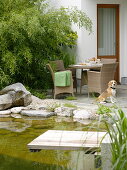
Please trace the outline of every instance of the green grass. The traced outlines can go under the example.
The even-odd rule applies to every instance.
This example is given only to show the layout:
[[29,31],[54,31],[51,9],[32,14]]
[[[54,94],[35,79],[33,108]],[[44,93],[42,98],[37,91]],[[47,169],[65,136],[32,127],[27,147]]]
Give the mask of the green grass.
[[69,103],[65,103],[64,106],[67,107],[77,108],[77,106],[73,104]]
[[74,96],[69,96],[64,99],[68,100],[76,100],[78,99]]

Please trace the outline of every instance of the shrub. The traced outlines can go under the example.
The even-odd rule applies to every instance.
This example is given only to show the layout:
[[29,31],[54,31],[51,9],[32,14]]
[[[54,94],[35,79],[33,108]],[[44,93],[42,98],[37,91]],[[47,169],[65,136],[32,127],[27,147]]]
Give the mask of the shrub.
[[58,10],[55,10],[48,8],[48,4],[35,0],[0,0],[0,47],[0,77],[1,75],[0,87],[17,81],[22,83],[33,88],[37,88],[44,89],[49,87],[51,83],[51,78],[46,68],[46,63],[50,60],[59,59],[63,59],[66,66],[74,61],[75,56],[69,54],[68,50],[64,49],[73,48],[76,46],[77,33],[71,30],[71,22],[77,23],[80,27],[84,26],[90,33],[92,24],[89,18],[82,12],[75,9],[71,10],[62,8]]

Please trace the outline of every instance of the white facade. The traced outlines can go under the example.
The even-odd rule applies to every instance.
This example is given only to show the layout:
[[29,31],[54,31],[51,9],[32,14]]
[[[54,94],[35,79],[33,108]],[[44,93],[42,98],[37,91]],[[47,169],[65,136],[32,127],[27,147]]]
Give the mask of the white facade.
[[93,23],[93,33],[89,35],[89,33],[83,28],[79,30],[78,28],[77,30],[78,34],[79,38],[78,37],[77,56],[77,62],[83,62],[85,59],[98,56],[97,55],[97,4],[119,4],[119,14],[120,18],[119,25],[120,30],[119,34],[120,38],[119,61],[120,65],[120,79],[121,81],[121,77],[127,77],[127,0],[52,0],[52,5],[57,6],[55,7],[63,6],[67,7],[76,6],[83,11],[89,16]]

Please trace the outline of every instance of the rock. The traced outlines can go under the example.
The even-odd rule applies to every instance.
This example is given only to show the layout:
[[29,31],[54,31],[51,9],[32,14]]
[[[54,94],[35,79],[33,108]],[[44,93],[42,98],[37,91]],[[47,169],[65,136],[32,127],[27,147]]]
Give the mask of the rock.
[[93,120],[98,120],[99,119],[99,115],[94,112],[92,112],[90,116],[90,119]]
[[28,106],[32,101],[31,93],[27,91],[25,87],[20,83],[17,83],[10,85],[1,90],[0,93],[1,97],[0,95],[0,110],[3,110],[11,107],[18,106]]
[[41,107],[40,105],[38,109],[41,110],[46,110],[47,109],[47,105],[41,105]]
[[11,111],[9,110],[2,110],[4,111],[0,111],[0,117],[10,117]]
[[35,116],[40,117],[38,116],[46,118],[52,116],[56,114],[53,112],[48,112],[44,110],[22,110],[21,113],[21,115],[28,116],[33,116],[37,117]]
[[9,109],[10,110],[6,110],[0,111],[0,115],[7,115],[11,114],[11,110]]
[[91,111],[85,110],[84,109],[80,110],[78,110],[80,109],[76,110],[72,113],[74,114],[73,118],[82,119],[90,119],[91,113],[92,115]]
[[26,108],[24,107],[15,107],[10,109],[11,113],[16,113],[14,114],[19,113],[22,112],[20,111]]
[[63,116],[68,117],[74,116],[73,115],[74,108],[68,107],[59,107],[55,109],[55,113],[59,116]]
[[12,116],[11,117],[19,119],[20,118],[21,118],[23,117],[19,114],[14,113],[10,115]]
[[11,107],[13,102],[12,98],[11,98],[10,94],[6,94],[4,95],[0,95],[0,110],[4,110]]

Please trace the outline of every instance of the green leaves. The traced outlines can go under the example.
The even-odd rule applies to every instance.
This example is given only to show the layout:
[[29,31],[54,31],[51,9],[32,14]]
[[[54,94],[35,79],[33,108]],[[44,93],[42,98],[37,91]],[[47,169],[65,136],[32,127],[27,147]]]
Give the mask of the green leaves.
[[111,113],[111,109],[108,107],[104,105],[99,104],[99,106],[97,107],[99,107],[96,113],[98,114],[102,114]]
[[[51,60],[58,59],[63,59],[66,66],[74,61],[75,56],[72,52],[76,45],[76,41],[78,37],[77,33],[72,30],[71,26],[72,22],[77,23],[79,27],[83,26],[86,29],[91,32],[92,24],[90,20],[85,14],[80,11],[76,9],[68,9],[62,8],[57,10],[49,8],[47,3],[43,3],[39,0],[0,0],[0,59],[2,74],[6,75],[5,77],[8,77],[11,82],[19,81],[23,83],[28,86],[33,86],[33,88],[49,88],[50,84],[50,77],[47,71],[45,66],[47,62]],[[3,76],[3,80],[0,85],[1,87],[6,84],[10,82]]]
[[6,51],[3,58],[2,57],[2,62],[5,67],[4,66],[4,71],[8,73],[9,71],[10,74],[14,74],[15,73],[16,65],[16,58],[14,54],[9,51]]
[[92,31],[92,22],[88,16],[87,17],[86,13],[83,12],[77,9],[79,8],[75,7],[73,8],[69,11],[70,13],[70,17],[71,21],[78,25],[80,29],[82,27],[83,27],[91,33]]
[[107,114],[108,118],[109,116],[113,123],[112,126],[108,121],[104,120],[102,121],[104,121],[111,139],[111,144],[112,160],[112,169],[115,170],[123,169],[127,169],[127,118],[125,114],[121,109],[117,109],[117,112],[115,112],[115,118],[111,115]]
[[1,84],[2,85],[6,85],[6,83],[10,83],[10,81],[9,76],[5,74],[3,70],[0,68],[0,88],[2,88]]

